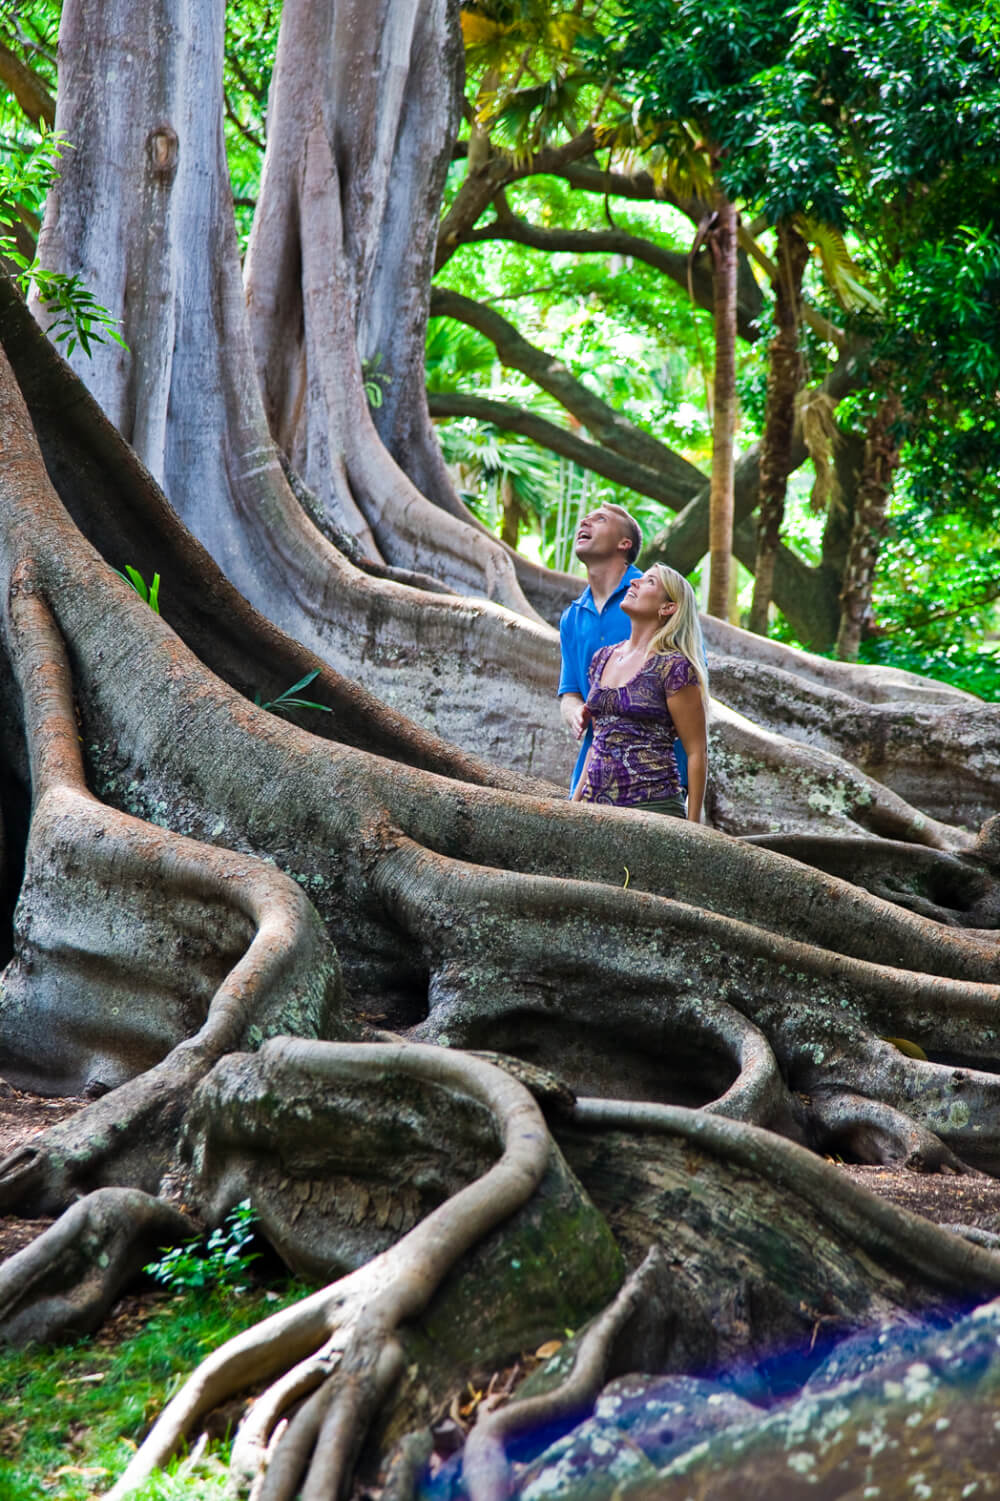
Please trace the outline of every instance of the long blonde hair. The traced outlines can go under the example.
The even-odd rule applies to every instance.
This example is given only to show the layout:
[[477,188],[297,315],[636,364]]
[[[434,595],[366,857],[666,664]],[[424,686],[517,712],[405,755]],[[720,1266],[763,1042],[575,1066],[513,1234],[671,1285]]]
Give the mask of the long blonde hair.
[[685,577],[673,568],[663,564],[653,564],[668,601],[676,604],[677,608],[652,639],[650,649],[652,653],[660,654],[671,651],[682,653],[688,660],[696,672],[706,717],[709,712],[709,693],[708,672],[696,598],[693,589]]

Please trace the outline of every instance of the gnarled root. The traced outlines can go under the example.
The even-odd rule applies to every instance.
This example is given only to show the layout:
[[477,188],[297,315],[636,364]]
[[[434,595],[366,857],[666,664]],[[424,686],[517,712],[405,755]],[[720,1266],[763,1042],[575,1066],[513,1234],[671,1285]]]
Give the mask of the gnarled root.
[[463,1452],[462,1475],[470,1501],[507,1501],[510,1491],[506,1444],[517,1435],[533,1427],[541,1427],[590,1409],[605,1379],[615,1340],[658,1290],[667,1269],[663,1253],[655,1246],[621,1289],[612,1304],[590,1325],[577,1346],[572,1370],[566,1380],[552,1390],[491,1412],[480,1409],[480,1416],[467,1441]]
[[762,1366],[788,1353],[811,1360],[843,1334],[912,1312],[944,1316],[1000,1290],[1000,1258],[861,1188],[841,1169],[790,1141],[741,1122],[675,1107],[583,1099],[578,1102],[573,1121],[552,1123],[561,1149],[633,1262],[657,1243],[668,1253],[673,1281],[671,1304],[680,1315],[664,1333],[665,1354],[656,1369],[669,1372]]
[[78,1201],[36,1240],[0,1265],[0,1339],[12,1344],[43,1343],[96,1330],[120,1291],[160,1245],[189,1237],[196,1231],[192,1221],[173,1207],[138,1190],[103,1188]]
[[[398,1327],[421,1312],[452,1265],[493,1227],[503,1222],[535,1192],[546,1170],[553,1144],[533,1098],[510,1077],[476,1060],[434,1048],[372,1045],[352,1047],[284,1040],[267,1048],[331,1084],[346,1076],[419,1076],[473,1096],[494,1115],[503,1145],[503,1155],[487,1173],[440,1204],[400,1241],[351,1274],[227,1343],[203,1363],[165,1410],[111,1495],[125,1497],[171,1454],[195,1420],[223,1397],[284,1372],[284,1380],[256,1403],[233,1448],[232,1473],[246,1483],[263,1472],[270,1456],[272,1472],[260,1492],[272,1501],[292,1496],[307,1462],[304,1497],[336,1495],[373,1416],[399,1369]],[[271,1438],[286,1406],[314,1387],[314,1392],[271,1451]]]
[[[35,798],[20,902],[15,957],[4,974],[0,1027],[11,1079],[71,1092],[93,1081],[121,1086],[0,1163],[0,1208],[26,1203],[37,1213],[62,1209],[73,1194],[110,1183],[154,1189],[173,1157],[177,1130],[193,1086],[222,1054],[272,1032],[294,1030],[325,1035],[342,1030],[340,967],[318,916],[297,884],[265,861],[183,837],[103,805],[87,790],[74,709],[71,672],[62,638],[28,568],[17,569],[11,595],[12,622],[21,646],[18,662]],[[145,1006],[133,1005],[141,975]]]
[[810,1096],[812,1117],[821,1129],[820,1147],[828,1151],[849,1152],[852,1158],[864,1163],[897,1164],[917,1172],[943,1172],[961,1174],[974,1171],[958,1159],[935,1133],[887,1103],[845,1090],[814,1090]]

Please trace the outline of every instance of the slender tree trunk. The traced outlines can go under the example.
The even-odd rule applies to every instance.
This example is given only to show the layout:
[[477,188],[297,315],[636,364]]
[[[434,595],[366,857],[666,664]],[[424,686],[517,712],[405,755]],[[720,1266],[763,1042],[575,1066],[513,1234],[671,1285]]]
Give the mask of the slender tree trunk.
[[870,612],[873,583],[882,539],[886,529],[886,510],[892,491],[894,473],[899,463],[899,446],[893,430],[900,413],[900,402],[896,393],[889,393],[881,402],[870,424],[866,437],[864,460],[858,486],[854,522],[841,595],[841,617],[836,646],[836,655],[844,661],[856,661],[866,621]]
[[513,549],[517,547],[521,516],[521,508],[509,476],[503,476],[500,487],[500,497],[502,512],[501,540]]
[[760,495],[755,580],[748,628],[766,636],[774,582],[774,570],[784,512],[787,478],[791,471],[795,397],[801,382],[802,364],[798,340],[799,310],[802,280],[808,257],[808,245],[788,221],[778,225],[778,275],[774,288],[777,331],[769,347],[765,430],[761,447],[759,490]]
[[734,513],[734,442],[736,415],[735,361],[737,253],[737,214],[734,206],[720,190],[716,197],[717,223],[710,236],[715,290],[715,357],[712,473],[710,495],[709,545],[710,575],[708,613],[728,620],[732,563]]

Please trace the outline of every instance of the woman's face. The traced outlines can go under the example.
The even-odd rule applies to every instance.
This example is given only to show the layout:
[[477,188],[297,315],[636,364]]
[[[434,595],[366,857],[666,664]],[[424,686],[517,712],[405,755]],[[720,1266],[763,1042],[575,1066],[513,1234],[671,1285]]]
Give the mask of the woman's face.
[[630,584],[622,601],[622,609],[630,618],[638,623],[665,623],[677,608],[668,598],[655,568],[649,570]]

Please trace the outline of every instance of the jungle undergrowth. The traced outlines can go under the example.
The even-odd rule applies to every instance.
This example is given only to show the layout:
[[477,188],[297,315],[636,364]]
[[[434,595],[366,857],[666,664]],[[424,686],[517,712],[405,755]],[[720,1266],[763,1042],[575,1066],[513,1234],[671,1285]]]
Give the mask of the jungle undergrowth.
[[[107,1490],[132,1457],[140,1441],[174,1390],[209,1352],[239,1332],[312,1291],[301,1283],[285,1282],[273,1288],[258,1284],[242,1294],[218,1283],[170,1294],[159,1290],[132,1301],[124,1315],[112,1316],[101,1335],[64,1346],[5,1350],[0,1363],[0,1492],[3,1501],[82,1501]],[[197,1494],[201,1501],[223,1501],[231,1437],[242,1413],[236,1409],[209,1416],[208,1440],[179,1455],[137,1493],[137,1501],[168,1501]],[[129,1332],[122,1338],[123,1317]]]

